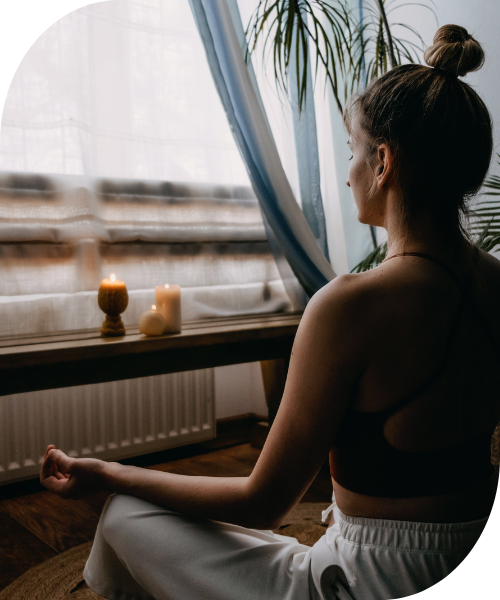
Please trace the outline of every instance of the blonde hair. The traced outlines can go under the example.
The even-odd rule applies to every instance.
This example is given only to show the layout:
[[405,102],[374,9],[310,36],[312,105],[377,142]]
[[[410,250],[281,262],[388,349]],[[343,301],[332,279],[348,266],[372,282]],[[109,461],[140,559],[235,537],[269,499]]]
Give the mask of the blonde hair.
[[445,25],[438,30],[434,36],[433,43],[424,53],[424,60],[430,66],[439,69],[456,77],[462,77],[470,72],[478,70],[483,66],[485,60],[485,56],[481,46],[463,27],[455,25]]

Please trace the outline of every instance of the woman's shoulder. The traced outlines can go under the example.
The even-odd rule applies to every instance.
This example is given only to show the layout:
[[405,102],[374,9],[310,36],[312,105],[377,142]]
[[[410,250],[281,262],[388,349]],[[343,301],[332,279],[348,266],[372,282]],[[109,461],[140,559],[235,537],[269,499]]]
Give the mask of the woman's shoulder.
[[[409,322],[426,324],[437,318],[446,320],[446,314],[459,304],[461,296],[454,280],[439,266],[421,258],[408,256],[388,261],[369,271],[357,274],[347,274],[336,277],[313,296],[307,309],[311,318],[315,316],[323,323],[341,323],[346,326],[377,332]],[[478,285],[473,285],[469,295],[490,319],[492,323],[500,322],[497,309],[500,292],[500,261],[486,252],[478,251],[476,263]],[[450,267],[460,279],[466,280],[467,264],[461,263]]]
[[447,310],[459,300],[454,282],[443,274],[439,267],[433,270],[420,259],[410,257],[400,260],[391,260],[369,271],[357,274],[349,274],[338,276],[314,295],[309,304],[308,310],[324,322],[331,321],[341,321],[350,327],[360,328],[366,332],[371,331],[376,337],[383,331],[397,327],[407,321],[424,322],[437,311]]
[[408,269],[408,265],[398,263],[394,261],[390,261],[368,271],[355,274],[351,273],[338,276],[331,281],[314,295],[312,299],[315,303],[333,306],[336,310],[341,307],[351,307],[358,310],[362,310],[368,305],[372,306],[378,302],[385,303],[390,296],[397,296],[405,293],[414,294],[416,288],[421,288],[430,283],[418,270],[414,272]]
[[365,304],[369,302],[370,296],[374,295],[376,283],[368,272],[359,274],[347,274],[339,275],[318,291],[311,299],[308,306],[322,312],[332,312],[338,314],[339,310],[346,315],[348,313],[354,313],[358,310],[362,310]]
[[365,277],[352,274],[344,274],[336,277],[314,294],[308,303],[301,322],[302,327],[306,326],[310,329],[320,329],[327,339],[330,333],[335,337],[353,333],[359,326],[363,327],[363,322],[370,302],[369,297],[372,293]]
[[322,323],[323,327],[332,327],[353,333],[358,330],[366,332],[372,328],[375,322],[380,322],[384,317],[393,298],[398,295],[397,288],[401,285],[381,267],[370,271],[357,274],[347,274],[339,275],[318,291],[311,299],[306,310],[308,320],[316,320]]

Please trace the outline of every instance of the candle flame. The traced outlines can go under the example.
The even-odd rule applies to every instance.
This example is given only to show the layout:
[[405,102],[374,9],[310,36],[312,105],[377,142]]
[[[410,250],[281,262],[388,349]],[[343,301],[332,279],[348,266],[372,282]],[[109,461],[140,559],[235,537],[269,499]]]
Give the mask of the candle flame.
[[167,284],[165,284],[165,288],[169,288],[169,285]]
[[110,276],[110,280],[113,282],[117,281],[116,280],[116,278],[115,274],[111,274]]
[[155,311],[156,311],[156,306],[154,305],[152,305],[152,310]]

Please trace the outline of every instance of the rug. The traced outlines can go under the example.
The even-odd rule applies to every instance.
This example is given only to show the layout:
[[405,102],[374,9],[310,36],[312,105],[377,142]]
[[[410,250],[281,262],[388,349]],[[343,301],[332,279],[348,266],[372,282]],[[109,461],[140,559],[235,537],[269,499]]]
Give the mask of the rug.
[[[83,569],[91,549],[92,541],[71,549],[32,568],[12,583],[0,593],[0,600],[99,600],[103,598],[87,588],[83,580]],[[325,533],[326,524],[321,523],[321,512],[328,507],[328,503],[300,503],[289,513],[276,533],[296,538],[300,543],[311,546]]]

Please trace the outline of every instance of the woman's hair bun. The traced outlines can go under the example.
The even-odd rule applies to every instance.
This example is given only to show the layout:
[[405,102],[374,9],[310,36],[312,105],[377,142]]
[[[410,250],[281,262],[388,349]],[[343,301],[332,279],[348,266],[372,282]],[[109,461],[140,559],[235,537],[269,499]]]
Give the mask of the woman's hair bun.
[[481,45],[468,33],[466,29],[460,26],[451,24],[440,27],[433,38],[433,45],[426,49],[424,56],[425,62],[430,66],[448,73],[457,77],[466,75],[468,73],[480,69],[484,63],[485,57]]

